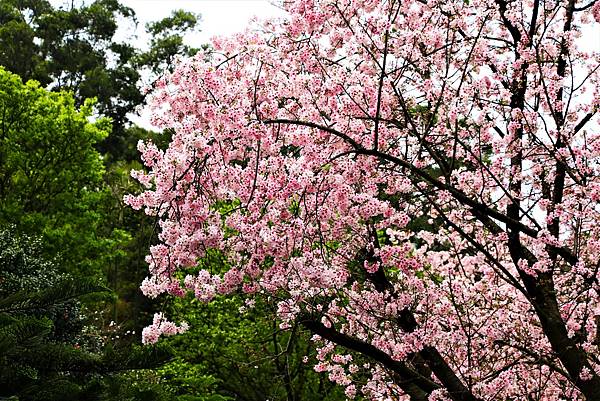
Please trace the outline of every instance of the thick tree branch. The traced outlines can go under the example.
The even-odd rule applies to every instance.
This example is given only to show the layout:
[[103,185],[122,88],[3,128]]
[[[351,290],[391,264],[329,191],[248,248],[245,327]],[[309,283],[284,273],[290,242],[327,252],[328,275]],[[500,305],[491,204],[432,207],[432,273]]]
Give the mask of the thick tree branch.
[[357,142],[353,139],[347,135],[329,126],[324,126],[319,124],[308,122],[301,121],[297,120],[283,119],[273,119],[271,120],[267,120],[261,121],[265,124],[286,124],[293,125],[304,126],[321,130],[332,134],[342,139],[356,149],[361,149],[364,147]]
[[314,320],[305,317],[300,320],[301,324],[313,333],[318,335],[325,339],[348,349],[359,353],[372,359],[391,371],[397,376],[398,382],[398,386],[415,401],[427,401],[429,393],[441,387],[428,378],[424,377],[401,361],[394,360],[389,355],[370,344],[365,342],[341,333]]

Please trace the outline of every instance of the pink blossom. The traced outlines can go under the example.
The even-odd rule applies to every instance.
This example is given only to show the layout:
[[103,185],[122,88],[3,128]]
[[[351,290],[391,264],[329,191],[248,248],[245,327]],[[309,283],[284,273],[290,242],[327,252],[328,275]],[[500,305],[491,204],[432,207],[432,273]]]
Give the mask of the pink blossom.
[[188,330],[189,326],[186,322],[182,322],[179,326],[171,322],[167,321],[162,313],[156,313],[154,316],[152,325],[149,326],[143,329],[142,334],[142,342],[145,344],[152,344],[156,343],[161,335],[169,336],[182,333]]
[[[348,398],[455,400],[478,400],[533,399],[540,401],[599,399],[600,391],[598,343],[600,222],[599,55],[580,46],[599,26],[600,2],[552,6],[540,1],[460,0],[454,1],[296,0],[284,2],[289,15],[280,21],[259,22],[241,34],[213,39],[214,52],[183,61],[158,82],[148,105],[156,125],[174,130],[171,144],[163,151],[150,142],[138,144],[146,170],[132,173],[146,189],[141,194],[125,196],[126,203],[159,219],[159,243],[151,247],[147,260],[150,275],[141,285],[146,296],[193,294],[202,301],[241,292],[246,297],[272,303],[282,330],[300,325],[312,332],[316,356],[315,369],[345,388]],[[158,318],[144,333],[144,342],[155,342],[160,334],[174,334],[184,329]]]

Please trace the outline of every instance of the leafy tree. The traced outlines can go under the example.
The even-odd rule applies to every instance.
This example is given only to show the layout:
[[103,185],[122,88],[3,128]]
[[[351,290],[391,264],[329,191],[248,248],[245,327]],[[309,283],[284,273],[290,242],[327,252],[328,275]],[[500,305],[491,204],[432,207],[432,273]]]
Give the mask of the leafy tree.
[[[40,0],[8,0],[2,2],[2,28],[3,45],[0,51],[0,63],[12,72],[22,77],[24,81],[35,79],[45,86],[50,85],[59,90],[67,89],[73,91],[78,104],[82,104],[86,98],[97,97],[100,101],[98,106],[102,114],[109,116],[118,124],[128,112],[143,99],[135,86],[140,74],[130,62],[136,51],[131,45],[123,43],[114,43],[113,39],[118,27],[116,19],[121,18],[126,22],[133,22],[134,13],[130,8],[123,6],[116,0],[100,0],[76,7],[72,4],[70,9],[61,8],[55,9],[48,1]],[[14,57],[18,52],[21,57]]]
[[106,287],[98,285],[92,279],[80,277],[76,279],[58,271],[54,263],[44,258],[44,251],[40,240],[19,235],[14,228],[4,229],[0,230],[0,397],[16,396],[22,401],[79,400],[99,399],[112,400],[145,400],[144,392],[157,398],[164,393],[149,386],[128,389],[122,373],[136,369],[150,369],[162,363],[171,355],[165,348],[140,348],[105,346],[100,349],[87,346],[83,328],[85,318],[82,314],[79,301],[83,296],[107,291]]
[[[139,320],[147,316],[139,311],[150,306],[148,301],[139,295],[138,284],[144,275],[143,253],[153,230],[153,220],[133,213],[122,204],[123,194],[140,188],[129,176],[129,170],[140,163],[114,162],[105,170],[102,157],[94,147],[110,133],[109,120],[100,118],[91,122],[93,102],[87,102],[78,110],[71,95],[64,92],[47,92],[34,81],[23,84],[18,76],[0,68],[0,223],[15,225],[20,232],[42,236],[47,258],[60,257],[62,271],[103,279],[121,296],[114,304],[113,317],[117,321],[117,309],[131,330],[140,328]],[[129,128],[144,138],[154,138],[156,134],[137,128]]]
[[116,36],[119,25],[125,26],[137,24],[134,11],[117,0],[106,0],[84,1],[77,5],[72,1],[70,7],[55,8],[47,0],[3,0],[0,4],[0,64],[26,81],[33,79],[54,90],[72,90],[77,105],[83,105],[87,98],[97,98],[95,108],[98,114],[110,118],[112,122],[112,133],[98,147],[115,161],[123,158],[122,148],[132,141],[127,130],[129,123],[128,114],[144,101],[145,96],[141,91],[142,71],[155,74],[171,66],[176,55],[185,56],[194,54],[196,50],[183,44],[183,35],[196,29],[199,17],[191,13],[180,10],[160,21],[148,24],[148,31],[151,36],[150,48],[143,50],[135,47],[128,41],[117,41]]
[[[349,399],[360,394],[372,399],[451,400],[600,400],[598,245],[600,236],[599,108],[600,72],[597,55],[579,47],[599,28],[600,2],[474,1],[297,1],[285,3],[290,17],[281,22],[265,22],[247,33],[213,42],[216,57],[206,62],[200,56],[177,67],[174,73],[159,82],[151,105],[157,120],[176,131],[166,152],[149,143],[140,148],[148,171],[135,174],[148,189],[139,196],[130,196],[127,203],[160,218],[160,243],[150,249],[150,275],[141,286],[148,296],[193,294],[202,302],[239,291],[275,302],[281,329],[302,326],[316,335],[317,369],[344,388]],[[160,318],[144,331],[147,343],[183,329]],[[226,271],[198,265],[207,255],[218,255]],[[362,355],[369,363],[355,363],[349,352]]]
[[151,35],[149,50],[140,54],[137,61],[139,65],[147,67],[156,77],[168,71],[172,71],[175,65],[176,57],[185,58],[183,57],[194,55],[199,49],[185,45],[183,41],[183,35],[195,29],[199,21],[199,16],[183,10],[174,10],[171,15],[159,21],[147,23],[145,27],[147,32]]
[[[48,255],[54,256],[61,251],[63,270],[78,271],[107,279],[120,296],[113,308],[113,318],[124,317],[132,328],[138,328],[137,321],[146,317],[137,307],[148,308],[148,302],[138,295],[137,283],[143,276],[143,250],[151,237],[153,222],[122,208],[122,196],[125,192],[138,189],[123,166],[137,158],[136,141],[157,135],[129,124],[127,113],[143,102],[141,71],[146,71],[149,81],[162,68],[167,68],[177,54],[192,55],[196,50],[183,45],[183,34],[197,28],[198,17],[189,12],[177,11],[172,16],[149,25],[152,42],[147,50],[136,48],[128,41],[117,41],[118,23],[125,26],[136,24],[134,11],[113,0],[74,2],[57,7],[44,0],[8,0],[0,2],[0,64],[26,81],[35,78],[40,84],[36,90],[46,87],[56,92],[63,90],[72,91],[76,109],[81,106],[79,123],[98,115],[109,118],[97,119],[95,126],[99,129],[97,133],[86,132],[80,124],[47,124],[45,117],[51,122],[59,121],[56,114],[37,106],[27,109],[32,119],[18,112],[20,107],[28,106],[30,102],[17,91],[5,91],[3,101],[5,106],[4,127],[13,126],[11,136],[0,142],[0,222],[17,224],[22,231],[44,235]],[[48,127],[60,131],[57,136]],[[92,147],[103,153],[102,158]]]
[[22,232],[43,234],[49,255],[63,254],[63,266],[66,270],[81,269],[89,274],[94,270],[100,270],[103,262],[100,255],[113,244],[112,233],[101,232],[102,220],[97,210],[106,197],[102,181],[104,170],[101,156],[93,147],[108,135],[110,124],[105,118],[90,122],[93,102],[89,101],[77,110],[72,96],[64,92],[49,92],[41,88],[35,80],[23,84],[19,77],[0,68],[0,221],[17,225]]

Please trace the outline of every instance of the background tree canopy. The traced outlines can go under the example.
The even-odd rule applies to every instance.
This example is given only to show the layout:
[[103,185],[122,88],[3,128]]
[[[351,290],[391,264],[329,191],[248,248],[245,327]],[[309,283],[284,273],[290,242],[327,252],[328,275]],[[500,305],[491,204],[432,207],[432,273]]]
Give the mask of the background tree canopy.
[[117,0],[101,0],[84,2],[78,7],[73,2],[70,8],[54,8],[47,0],[3,0],[0,4],[0,64],[26,81],[32,79],[53,90],[67,90],[73,92],[76,104],[81,106],[88,98],[96,98],[95,111],[100,115],[111,118],[112,124],[112,134],[106,138],[99,148],[102,152],[116,160],[126,154],[129,161],[137,157],[130,151],[131,140],[125,132],[129,122],[127,114],[143,103],[145,95],[140,91],[143,72],[149,73],[147,79],[171,67],[176,56],[184,57],[192,55],[198,50],[183,44],[183,35],[196,29],[200,17],[180,9],[162,20],[148,24],[147,29],[151,37],[148,49],[143,50],[135,47],[128,38],[118,41],[116,37],[119,26],[131,28],[137,24],[133,10],[120,4]]
[[24,84],[20,77],[7,71],[0,67],[0,141],[0,218],[5,222],[15,224],[25,232],[42,234],[46,240],[45,246],[50,254],[63,254],[63,267],[68,270],[79,268],[83,271],[91,272],[99,268],[96,263],[96,253],[102,246],[102,236],[98,237],[103,223],[97,211],[105,195],[103,178],[105,170],[100,153],[94,147],[110,134],[110,121],[105,117],[89,123],[92,113],[93,101],[87,101],[78,109],[71,94],[64,92],[49,92],[32,80]]
[[16,396],[23,401],[52,401],[101,399],[110,400],[139,399],[135,390],[142,390],[156,395],[161,394],[147,386],[144,390],[126,385],[126,379],[121,373],[125,371],[147,370],[163,364],[171,355],[165,347],[146,348],[117,345],[91,334],[89,322],[80,300],[92,294],[105,293],[110,290],[88,277],[71,275],[60,272],[54,261],[44,258],[46,253],[41,240],[20,234],[13,228],[0,229],[0,397]]

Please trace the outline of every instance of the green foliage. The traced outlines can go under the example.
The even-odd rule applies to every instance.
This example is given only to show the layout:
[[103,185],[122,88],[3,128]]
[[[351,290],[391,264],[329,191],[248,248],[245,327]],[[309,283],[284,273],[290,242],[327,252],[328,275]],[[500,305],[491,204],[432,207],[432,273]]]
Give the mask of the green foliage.
[[162,20],[147,25],[148,32],[151,36],[150,47],[144,50],[138,49],[126,41],[117,41],[115,37],[118,25],[133,26],[137,24],[133,10],[123,5],[117,0],[100,0],[71,3],[70,7],[55,8],[46,0],[3,0],[0,4],[0,64],[26,81],[33,79],[54,90],[67,90],[73,92],[76,105],[83,105],[88,98],[97,98],[95,108],[98,113],[111,119],[113,126],[112,133],[98,147],[113,160],[135,160],[138,156],[123,153],[121,145],[129,140],[129,122],[127,114],[144,102],[145,96],[140,90],[143,70],[151,73],[154,77],[171,68],[176,55],[189,56],[198,51],[183,44],[183,35],[196,29],[199,17],[191,13],[179,10]]
[[10,73],[0,67],[0,219],[3,223],[14,224],[23,232],[44,235],[46,249],[49,255],[63,254],[62,261],[65,270],[99,271],[102,261],[98,256],[110,243],[110,233],[101,233],[102,216],[98,212],[98,206],[106,199],[102,179],[104,172],[101,156],[93,147],[109,134],[110,128],[108,120],[102,118],[90,123],[93,102],[86,102],[79,110],[75,105],[73,97],[65,92],[52,93],[42,89],[35,80],[23,84],[18,76]]
[[38,0],[3,0],[0,17],[2,27],[0,31],[0,63],[9,70],[21,76],[25,82],[30,79],[38,80],[44,86],[51,85],[56,89],[67,89],[73,91],[78,104],[83,104],[85,99],[95,97],[99,99],[98,108],[103,115],[109,116],[119,123],[125,119],[125,115],[144,99],[135,86],[140,76],[135,66],[130,63],[135,50],[128,44],[113,45],[113,39],[118,27],[118,20],[133,21],[134,15],[131,9],[122,5],[116,0],[99,0],[77,7],[55,9],[48,1]]
[[145,371],[159,366],[172,356],[168,347],[117,346],[106,343],[100,351],[91,349],[80,343],[84,317],[80,315],[79,299],[91,293],[108,292],[107,288],[82,277],[74,278],[58,273],[55,264],[44,258],[39,240],[17,234],[13,228],[0,230],[0,397],[18,396],[22,401],[85,400],[97,399],[112,400],[140,400],[161,399],[162,394],[156,386],[142,382],[132,389],[126,384],[133,370]]
[[4,317],[4,321],[13,322],[13,317],[25,314],[32,317],[49,319],[52,323],[52,331],[48,337],[54,341],[71,341],[83,326],[83,320],[80,314],[79,306],[75,300],[78,296],[96,291],[104,291],[105,289],[88,279],[82,278],[82,285],[79,289],[69,276],[63,273],[59,273],[54,263],[45,257],[44,248],[40,238],[34,238],[19,234],[14,227],[0,229],[0,314]]
[[0,300],[0,381],[1,395],[19,395],[21,399],[69,399],[78,386],[64,377],[57,381],[58,377],[67,373],[79,372],[84,369],[90,369],[97,361],[94,355],[75,348],[73,344],[66,342],[52,341],[52,334],[55,329],[54,323],[50,316],[55,317],[55,310],[67,310],[74,306],[68,302],[83,295],[101,288],[87,283],[81,283],[72,279],[63,281],[38,291],[29,291],[23,290],[9,294]]
[[159,21],[146,24],[146,29],[151,36],[150,49],[139,56],[138,63],[149,68],[155,74],[160,74],[166,71],[172,71],[174,66],[174,58],[177,56],[191,56],[199,50],[183,44],[183,34],[194,30],[199,22],[199,16],[183,10],[174,10],[171,15]]
[[268,302],[259,300],[251,309],[246,307],[242,296],[232,297],[220,297],[208,304],[188,299],[173,300],[170,315],[176,320],[186,320],[190,325],[190,332],[170,338],[168,342],[175,349],[176,359],[158,370],[161,374],[167,389],[177,395],[177,401],[192,400],[204,401],[213,400],[321,400],[340,400],[345,398],[341,390],[328,381],[327,377],[315,373],[310,365],[303,363],[302,358],[314,352],[308,341],[309,334],[296,329],[284,332],[272,318],[274,312]]

